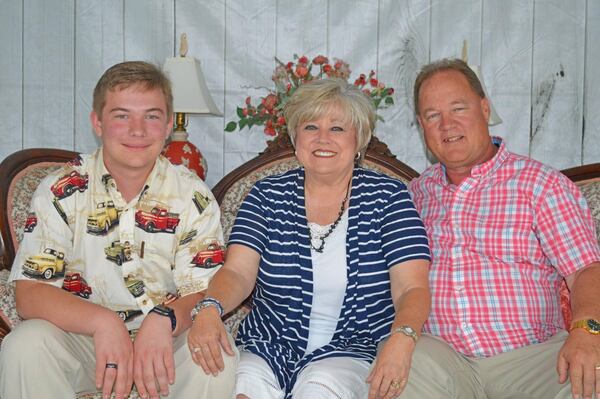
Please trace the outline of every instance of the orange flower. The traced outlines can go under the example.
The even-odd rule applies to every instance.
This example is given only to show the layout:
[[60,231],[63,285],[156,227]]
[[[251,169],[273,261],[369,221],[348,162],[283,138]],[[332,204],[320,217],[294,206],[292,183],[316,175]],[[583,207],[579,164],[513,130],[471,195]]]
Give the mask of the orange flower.
[[306,66],[300,65],[299,64],[296,68],[295,75],[300,78],[303,78],[308,75],[309,71],[309,70]]
[[[322,55],[319,55],[312,60],[313,64],[318,65],[329,64],[327,63],[329,62],[328,58]],[[328,65],[326,66],[329,66],[329,68],[332,68]]]

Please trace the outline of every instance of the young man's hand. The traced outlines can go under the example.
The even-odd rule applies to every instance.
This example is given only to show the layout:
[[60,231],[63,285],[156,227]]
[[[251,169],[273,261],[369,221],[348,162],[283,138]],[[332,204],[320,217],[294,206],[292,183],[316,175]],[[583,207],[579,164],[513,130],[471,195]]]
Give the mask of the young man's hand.
[[159,399],[160,396],[167,396],[169,393],[169,385],[174,383],[175,379],[175,369],[173,351],[173,342],[170,318],[154,313],[149,313],[144,320],[141,327],[136,336],[134,344],[134,365],[133,369],[134,381],[139,394],[144,398]]
[[108,399],[113,391],[115,392],[115,398],[120,399],[128,397],[132,387],[133,381],[133,345],[128,331],[123,322],[114,312],[107,310],[107,312],[102,314],[95,323],[98,327],[94,331],[93,335],[96,358],[96,387],[102,390],[103,399]]

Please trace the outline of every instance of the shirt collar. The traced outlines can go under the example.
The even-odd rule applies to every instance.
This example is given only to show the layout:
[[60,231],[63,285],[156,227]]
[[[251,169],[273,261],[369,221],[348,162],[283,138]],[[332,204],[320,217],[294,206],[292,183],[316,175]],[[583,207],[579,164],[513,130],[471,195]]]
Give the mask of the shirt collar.
[[[492,136],[491,139],[493,144],[497,146],[498,150],[493,158],[483,163],[474,166],[471,171],[471,178],[480,179],[496,171],[504,162],[508,158],[509,154],[503,139],[497,136]],[[446,168],[442,163],[438,163],[434,171],[434,178],[440,183],[446,185],[450,185],[446,173]]]
[[[105,188],[107,194],[111,196],[116,201],[125,202],[116,186],[116,184],[110,173],[106,168],[103,159],[103,155],[102,146],[94,152],[92,156],[94,166],[94,174],[99,181],[98,183]],[[150,192],[159,192],[161,184],[159,182],[164,180],[169,161],[161,155],[160,155],[154,165],[140,193],[131,201],[136,203]]]

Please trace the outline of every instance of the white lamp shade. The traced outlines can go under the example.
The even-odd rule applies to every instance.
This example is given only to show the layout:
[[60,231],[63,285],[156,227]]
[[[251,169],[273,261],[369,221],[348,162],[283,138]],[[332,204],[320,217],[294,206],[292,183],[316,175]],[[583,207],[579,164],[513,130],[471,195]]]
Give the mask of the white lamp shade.
[[479,65],[473,65],[469,64],[469,66],[477,76],[481,84],[486,97],[488,100],[490,107],[490,115],[488,123],[489,126],[493,126],[502,123],[502,120],[497,113],[488,94],[483,80],[482,75],[481,69]]
[[214,102],[211,96],[204,79],[200,63],[196,58],[187,56],[189,57],[171,57],[166,60],[163,67],[164,71],[171,80],[174,100],[174,111],[182,113],[209,114],[217,116],[222,116],[222,114]]

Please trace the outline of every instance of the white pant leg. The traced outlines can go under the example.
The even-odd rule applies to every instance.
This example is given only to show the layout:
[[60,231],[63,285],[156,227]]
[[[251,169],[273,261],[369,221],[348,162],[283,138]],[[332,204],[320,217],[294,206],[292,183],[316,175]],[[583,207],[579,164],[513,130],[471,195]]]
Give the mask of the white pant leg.
[[258,356],[250,352],[241,350],[240,353],[240,359],[236,375],[236,380],[235,395],[243,394],[252,399],[283,399],[286,393],[280,388],[279,383],[272,370],[265,360]]
[[95,392],[95,357],[93,341],[90,337],[65,332],[49,322],[41,319],[31,319],[23,322],[7,335],[2,345],[0,353],[0,398],[42,398],[55,399],[74,398],[77,392]]
[[294,399],[362,399],[368,397],[369,385],[365,382],[371,365],[366,361],[347,357],[331,357],[312,362],[301,371],[295,384],[292,390],[292,395]]
[[201,367],[194,363],[189,349],[187,345],[187,340],[188,330],[176,337],[173,344],[175,367],[176,367],[175,378],[175,382],[170,388],[169,398],[201,399],[206,398],[215,398],[230,399],[234,390],[236,369],[239,359],[239,353],[235,345],[232,337],[228,334],[229,341],[235,353],[235,356],[229,356],[223,351],[224,370],[215,377],[212,374],[206,375]]

